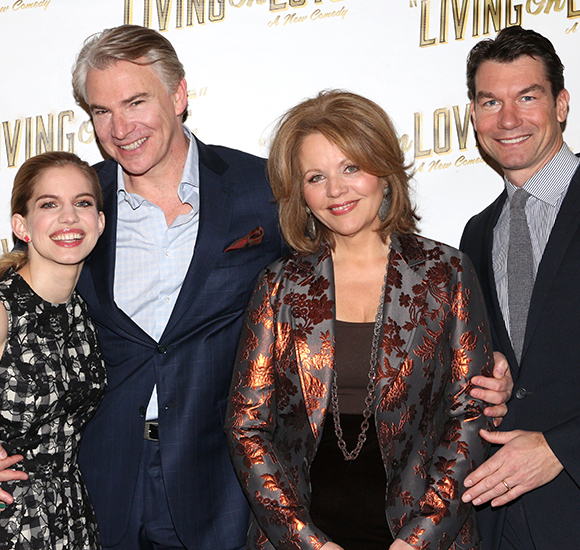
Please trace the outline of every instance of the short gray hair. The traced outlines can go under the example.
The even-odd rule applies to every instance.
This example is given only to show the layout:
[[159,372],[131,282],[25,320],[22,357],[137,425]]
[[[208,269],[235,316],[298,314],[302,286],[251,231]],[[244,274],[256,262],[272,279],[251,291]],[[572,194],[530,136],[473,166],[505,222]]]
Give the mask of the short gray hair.
[[96,70],[104,70],[121,60],[130,62],[140,65],[151,65],[169,94],[175,92],[180,82],[185,76],[185,70],[170,42],[157,31],[136,25],[122,25],[90,36],[85,42],[73,67],[73,87],[75,98],[80,105],[87,105],[86,88],[86,81],[89,68]]

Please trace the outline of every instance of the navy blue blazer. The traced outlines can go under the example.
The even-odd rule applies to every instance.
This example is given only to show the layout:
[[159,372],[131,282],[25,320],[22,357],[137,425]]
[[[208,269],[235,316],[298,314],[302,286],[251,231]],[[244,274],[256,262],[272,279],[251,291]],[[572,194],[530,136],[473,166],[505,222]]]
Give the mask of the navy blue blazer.
[[[573,177],[545,249],[538,271],[531,299],[521,362],[518,367],[498,301],[492,263],[493,231],[507,196],[506,190],[485,210],[471,219],[465,228],[460,247],[470,257],[479,276],[491,326],[494,349],[506,355],[513,373],[515,385],[512,397],[508,404],[508,412],[501,426],[502,431],[518,429],[543,432],[549,445],[564,467],[564,471],[551,482],[521,497],[537,550],[569,549],[576,548],[580,540],[580,264],[580,167]],[[494,509],[485,505],[478,514],[485,550],[497,550],[503,526],[505,507]]]
[[[200,207],[199,230],[193,257],[171,316],[159,342],[155,341],[116,306],[113,297],[117,211],[117,163],[110,159],[96,166],[104,193],[106,228],[91,256],[87,259],[77,288],[87,302],[90,314],[97,326],[108,375],[108,388],[102,404],[88,425],[81,444],[80,466],[95,508],[104,546],[111,546],[120,541],[126,530],[143,446],[144,414],[155,383],[158,390],[160,447],[163,475],[171,513],[177,532],[187,548],[194,550],[223,550],[244,547],[249,510],[230,461],[223,429],[228,392],[244,313],[260,270],[286,252],[278,227],[277,212],[267,180],[265,160],[234,150],[199,143]],[[261,242],[248,247],[225,251],[233,242],[247,235],[258,226],[265,231]]]

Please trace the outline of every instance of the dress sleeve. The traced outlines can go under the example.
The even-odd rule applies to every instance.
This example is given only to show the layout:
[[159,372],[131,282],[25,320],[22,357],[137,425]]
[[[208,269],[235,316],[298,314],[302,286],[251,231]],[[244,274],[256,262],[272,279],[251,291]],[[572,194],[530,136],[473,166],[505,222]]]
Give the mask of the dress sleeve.
[[476,375],[491,376],[493,365],[493,353],[484,302],[476,275],[468,258],[464,255],[461,260],[457,259],[457,276],[452,286],[450,306],[443,324],[443,343],[437,357],[437,365],[443,380],[441,400],[436,406],[445,408],[445,421],[431,459],[422,475],[426,481],[427,489],[415,505],[411,515],[396,535],[417,550],[436,548],[443,550],[451,547],[455,540],[467,543],[474,528],[468,519],[473,506],[460,501],[464,490],[463,482],[467,475],[483,462],[488,456],[489,446],[478,433],[480,429],[494,430],[492,420],[484,416],[485,403],[470,396],[471,378]]
[[276,441],[278,414],[277,394],[283,390],[279,385],[291,383],[283,373],[291,360],[292,338],[289,327],[278,319],[277,296],[281,283],[274,281],[274,273],[266,271],[260,278],[246,313],[231,386],[225,428],[230,453],[236,473],[260,528],[272,545],[278,549],[292,549],[317,550],[329,539],[311,523],[307,505],[298,489],[298,476],[304,476],[302,468],[288,463]]

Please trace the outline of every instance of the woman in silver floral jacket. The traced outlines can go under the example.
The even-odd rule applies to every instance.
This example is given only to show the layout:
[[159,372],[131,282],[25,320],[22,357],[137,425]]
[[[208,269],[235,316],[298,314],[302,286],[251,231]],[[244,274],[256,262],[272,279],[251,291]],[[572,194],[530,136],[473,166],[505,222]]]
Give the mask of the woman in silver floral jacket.
[[377,104],[351,93],[330,90],[300,104],[284,115],[273,143],[269,165],[271,183],[279,205],[282,232],[295,253],[269,266],[260,278],[246,315],[231,391],[226,426],[234,466],[253,511],[247,547],[259,549],[414,549],[479,548],[479,535],[474,510],[459,499],[466,474],[485,459],[487,447],[477,430],[491,426],[483,414],[484,404],[469,396],[472,376],[490,372],[494,363],[481,293],[469,260],[455,249],[413,234],[417,218],[409,199],[407,169],[391,121]]

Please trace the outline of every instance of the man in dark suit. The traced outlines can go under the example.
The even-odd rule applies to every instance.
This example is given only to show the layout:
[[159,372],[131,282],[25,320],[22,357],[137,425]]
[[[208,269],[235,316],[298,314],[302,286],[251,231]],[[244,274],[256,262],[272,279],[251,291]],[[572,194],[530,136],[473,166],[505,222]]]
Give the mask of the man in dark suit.
[[467,223],[460,247],[471,257],[479,277],[487,304],[495,350],[505,353],[514,375],[515,390],[500,432],[481,434],[496,447],[493,456],[466,478],[463,500],[483,505],[479,515],[485,549],[504,550],[557,550],[578,548],[580,537],[580,398],[580,286],[580,162],[563,141],[562,128],[568,112],[569,94],[564,87],[563,66],[550,41],[533,31],[510,26],[499,33],[495,40],[483,40],[471,50],[466,68],[473,123],[480,146],[503,170],[506,189],[491,205]]
[[108,374],[108,388],[104,401],[84,434],[80,460],[82,472],[95,508],[105,548],[135,550],[139,548],[206,550],[226,550],[244,546],[249,511],[228,457],[223,427],[228,390],[244,311],[260,270],[284,252],[263,160],[238,151],[201,144],[181,122],[187,107],[187,91],[183,68],[171,44],[157,32],[142,27],[121,26],[88,39],[75,65],[73,80],[76,97],[89,110],[99,142],[110,159],[96,166],[105,196],[106,231],[86,264],[78,288],[89,305],[90,314],[97,325]]

